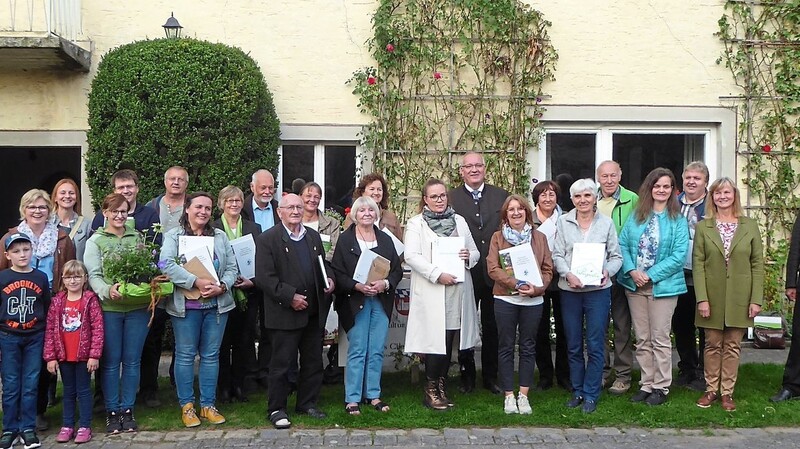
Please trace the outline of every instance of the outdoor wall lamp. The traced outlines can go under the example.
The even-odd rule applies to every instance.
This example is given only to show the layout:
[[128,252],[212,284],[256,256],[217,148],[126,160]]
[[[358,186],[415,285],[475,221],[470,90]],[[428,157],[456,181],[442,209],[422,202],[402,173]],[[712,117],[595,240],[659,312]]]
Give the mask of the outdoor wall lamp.
[[181,30],[183,27],[179,24],[178,20],[174,18],[174,13],[171,13],[171,16],[167,19],[166,23],[162,27],[164,28],[165,32],[167,38],[180,38]]

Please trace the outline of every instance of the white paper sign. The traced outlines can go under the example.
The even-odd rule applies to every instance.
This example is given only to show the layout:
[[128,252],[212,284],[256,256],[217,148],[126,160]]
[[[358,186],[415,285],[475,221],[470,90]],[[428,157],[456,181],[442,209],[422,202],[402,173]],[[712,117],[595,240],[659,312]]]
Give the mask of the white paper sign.
[[530,244],[522,244],[510,248],[504,249],[499,251],[500,258],[503,263],[503,267],[512,267],[513,276],[518,280],[524,281],[536,287],[542,287],[544,286],[539,267]]
[[216,284],[219,285],[219,279],[213,264],[213,258],[212,253],[209,253],[208,248],[204,247],[197,247],[188,252],[184,253],[184,255],[187,261],[193,258],[197,258],[203,265],[206,269],[212,276]]
[[453,237],[439,237],[432,242],[432,258],[431,263],[439,268],[445,273],[447,273],[455,277],[457,282],[464,282],[465,278],[465,266],[464,261],[459,256],[460,250],[465,248],[465,239],[461,236]]
[[229,242],[235,255],[240,275],[246,279],[253,279],[255,276],[255,266],[254,262],[255,250],[255,244],[251,233],[244,236],[233,240]]
[[601,286],[603,275],[603,268],[606,254],[605,243],[586,243],[580,242],[574,244],[570,271],[578,278],[584,286]]
[[402,241],[397,237],[387,228],[383,228],[382,231],[391,237],[397,254],[399,256],[403,254],[404,252],[404,245]]

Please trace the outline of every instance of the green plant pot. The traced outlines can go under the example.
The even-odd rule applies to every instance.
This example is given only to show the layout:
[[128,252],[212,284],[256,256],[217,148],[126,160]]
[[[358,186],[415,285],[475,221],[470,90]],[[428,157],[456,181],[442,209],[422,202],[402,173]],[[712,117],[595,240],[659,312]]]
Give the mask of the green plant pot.
[[[151,285],[148,283],[122,283],[120,286],[119,291],[122,296],[124,301],[129,304],[149,304],[151,300]],[[157,283],[158,289],[155,296],[158,298],[170,295],[174,292],[174,284],[170,282]]]

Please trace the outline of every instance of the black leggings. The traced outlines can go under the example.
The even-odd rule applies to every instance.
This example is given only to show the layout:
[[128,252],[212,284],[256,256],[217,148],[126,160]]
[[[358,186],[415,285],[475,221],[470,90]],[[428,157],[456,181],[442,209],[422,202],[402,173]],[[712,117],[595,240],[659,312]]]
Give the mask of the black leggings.
[[452,347],[456,334],[460,330],[446,330],[446,355],[436,354],[426,354],[425,359],[425,372],[426,376],[430,381],[442,377],[447,377],[452,354]]

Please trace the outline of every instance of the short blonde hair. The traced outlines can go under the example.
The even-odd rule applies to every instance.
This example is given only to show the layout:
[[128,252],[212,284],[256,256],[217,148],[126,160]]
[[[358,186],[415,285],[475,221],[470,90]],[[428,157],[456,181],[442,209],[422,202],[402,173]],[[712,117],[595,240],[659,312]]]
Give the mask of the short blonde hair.
[[224,205],[227,200],[231,198],[238,197],[243,201],[244,195],[242,190],[238,187],[232,185],[228,185],[220,190],[218,197],[218,208],[222,210],[224,209]]
[[25,209],[30,205],[36,201],[40,199],[44,199],[46,203],[47,211],[48,209],[48,216],[52,210],[51,205],[50,197],[47,192],[41,189],[32,189],[23,194],[20,200],[19,212],[21,221],[25,219]]
[[705,214],[704,218],[713,219],[717,216],[717,208],[713,201],[713,196],[714,192],[726,186],[730,186],[734,193],[734,200],[732,205],[733,215],[738,218],[739,217],[744,216],[744,211],[741,205],[740,192],[734,181],[728,177],[722,177],[713,182],[709,188],[705,204]]
[[596,182],[590,178],[585,178],[575,181],[570,187],[569,192],[571,197],[579,193],[584,193],[582,192],[589,191],[596,199],[598,191],[598,186]]
[[356,216],[357,210],[365,206],[371,208],[376,215],[376,221],[380,219],[381,213],[380,208],[376,202],[370,197],[363,196],[356,198],[351,206],[349,215],[352,222],[357,223]]

